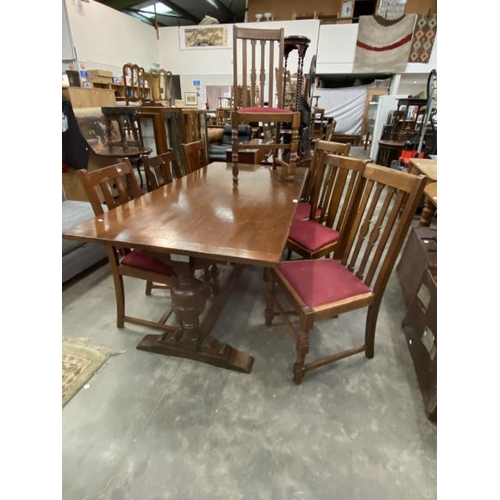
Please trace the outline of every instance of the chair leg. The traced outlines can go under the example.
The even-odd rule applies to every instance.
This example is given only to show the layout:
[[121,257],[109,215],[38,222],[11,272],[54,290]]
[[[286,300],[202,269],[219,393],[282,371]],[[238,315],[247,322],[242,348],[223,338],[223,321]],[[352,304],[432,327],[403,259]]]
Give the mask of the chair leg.
[[365,356],[370,359],[374,357],[374,343],[375,333],[378,315],[380,304],[372,304],[368,309],[367,313],[365,329],[365,345],[366,347]]
[[266,297],[265,320],[265,326],[271,326],[274,316],[274,300],[273,296],[274,290],[274,281],[271,268],[264,268],[264,278],[267,284],[266,289]]
[[296,361],[293,366],[293,373],[294,377],[293,379],[296,384],[300,385],[305,374],[305,370],[304,366],[305,358],[309,350],[309,332],[307,328],[303,328],[301,332],[300,336],[296,343]]
[[114,278],[114,282],[115,294],[117,313],[117,328],[124,328],[125,304],[125,299],[123,277],[120,275],[116,275],[115,273]]
[[210,266],[211,280],[212,289],[212,293],[214,296],[216,295],[220,292],[220,288],[219,277],[220,272],[218,267],[217,264],[213,264]]

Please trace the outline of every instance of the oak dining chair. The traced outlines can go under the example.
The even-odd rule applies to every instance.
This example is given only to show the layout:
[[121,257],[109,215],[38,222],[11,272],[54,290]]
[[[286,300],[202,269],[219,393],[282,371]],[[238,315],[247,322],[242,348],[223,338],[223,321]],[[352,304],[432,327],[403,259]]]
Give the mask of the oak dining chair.
[[[363,171],[359,195],[351,198],[345,232],[339,245],[339,253],[336,259],[308,259],[281,262],[275,269],[268,271],[265,318],[266,325],[271,326],[275,315],[282,315],[295,340],[296,355],[293,370],[294,383],[300,384],[306,373],[347,357],[364,352],[367,358],[374,357],[374,343],[378,314],[386,286],[411,224],[423,192],[425,177],[388,168],[368,162]],[[306,363],[306,357],[309,352],[310,335],[315,329],[315,322],[331,320],[340,314],[366,308],[364,339],[360,345],[351,347],[332,355],[324,355]],[[334,332],[334,324],[331,328],[322,331]],[[318,346],[322,343],[322,339],[317,339]]]
[[[150,295],[152,287],[161,287],[169,289],[174,285],[175,273],[172,267],[166,262],[142,250],[130,248],[119,248],[112,245],[106,245],[106,249],[113,276],[117,313],[117,328],[123,328],[125,322],[161,329],[170,316],[172,309],[168,309],[158,321],[152,321],[137,317],[126,315],[125,310],[125,291],[123,277],[125,276],[146,281],[146,294]],[[133,200],[137,200],[143,195],[129,160],[124,159],[118,163],[92,171],[82,169],[77,171],[91,205],[96,216],[104,214],[106,206],[108,210]]]
[[193,142],[185,143],[181,144],[183,154],[184,166],[185,173],[186,175],[195,171],[207,165],[208,163],[207,153],[204,146],[202,140],[198,140]]
[[[233,98],[233,110],[231,114],[232,142],[233,182],[238,183],[239,150],[248,148],[263,149],[267,152],[273,152],[273,163],[278,152],[283,151],[280,164],[285,163],[289,172],[289,177],[292,177],[296,167],[299,142],[300,112],[285,107],[283,98],[284,28],[270,29],[245,28],[233,25],[233,94],[241,90],[237,98]],[[272,130],[270,140],[261,139],[252,140],[251,146],[238,142],[238,126],[242,124],[256,124],[267,130]],[[289,139],[285,140],[283,133],[286,127]],[[287,151],[289,158],[284,157]]]
[[311,215],[308,220],[294,220],[291,225],[286,244],[288,250],[287,259],[291,259],[291,253],[295,252],[303,258],[310,259],[328,256],[334,252],[337,246],[340,236],[346,228],[349,204],[359,193],[359,186],[364,168],[369,160],[328,154],[324,156],[322,162],[316,166],[315,183],[312,190]]
[[[294,219],[299,220],[307,220],[310,218],[311,202],[313,186],[315,182],[315,173],[319,164],[320,166],[326,154],[333,154],[343,156],[350,156],[351,143],[342,143],[323,140],[315,142],[312,158],[308,168],[306,180],[303,191],[301,195],[301,200],[299,201]],[[319,215],[319,209],[316,215],[316,219]]]
[[181,177],[182,175],[176,154],[173,150],[170,150],[165,153],[151,157],[145,156],[141,158],[146,176],[147,188],[149,192],[159,187],[170,183],[174,180]]

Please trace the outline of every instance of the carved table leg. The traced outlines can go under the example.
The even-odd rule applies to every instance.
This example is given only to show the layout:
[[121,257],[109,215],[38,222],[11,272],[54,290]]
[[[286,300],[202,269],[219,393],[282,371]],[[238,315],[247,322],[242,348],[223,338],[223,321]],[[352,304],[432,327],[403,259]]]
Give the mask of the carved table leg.
[[424,200],[424,206],[422,210],[421,215],[419,222],[419,226],[428,227],[430,226],[431,222],[431,220],[434,214],[436,209],[434,205],[430,199],[426,196]]
[[253,357],[226,344],[222,343],[209,335],[214,324],[230,294],[232,288],[242,270],[241,266],[235,266],[226,284],[210,305],[201,324],[200,317],[205,308],[206,298],[206,288],[203,282],[195,278],[193,269],[186,266],[176,271],[179,280],[172,290],[172,299],[175,316],[180,326],[172,328],[164,334],[154,334],[146,335],[138,345],[137,349],[161,354],[187,358],[207,363],[224,368],[246,373],[250,373],[254,361]]

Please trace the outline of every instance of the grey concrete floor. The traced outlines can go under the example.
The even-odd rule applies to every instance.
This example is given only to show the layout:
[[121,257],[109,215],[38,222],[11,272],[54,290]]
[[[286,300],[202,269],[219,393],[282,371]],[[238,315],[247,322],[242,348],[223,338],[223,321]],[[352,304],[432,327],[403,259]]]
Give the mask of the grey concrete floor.
[[[88,339],[89,344],[125,352],[112,357],[62,410],[62,500],[219,500],[224,499],[320,500],[324,499],[417,500],[437,498],[436,448],[437,426],[427,420],[412,361],[401,325],[405,309],[397,276],[394,271],[385,294],[378,321],[374,359],[369,360],[360,354],[307,374],[301,386],[293,384],[291,368],[294,358],[294,341],[279,318],[269,328],[264,325],[265,289],[261,269],[246,267],[212,332],[214,336],[255,357],[252,373],[242,374],[194,361],[138,351],[135,347],[145,334],[153,332],[131,324],[122,329],[116,328],[114,290],[107,263],[63,286],[62,299],[63,336]],[[331,352],[362,343],[365,313],[359,310],[316,325],[311,338],[311,358],[317,351]],[[165,291],[158,290],[146,297],[144,282],[126,279],[127,312],[158,317],[170,301]]]

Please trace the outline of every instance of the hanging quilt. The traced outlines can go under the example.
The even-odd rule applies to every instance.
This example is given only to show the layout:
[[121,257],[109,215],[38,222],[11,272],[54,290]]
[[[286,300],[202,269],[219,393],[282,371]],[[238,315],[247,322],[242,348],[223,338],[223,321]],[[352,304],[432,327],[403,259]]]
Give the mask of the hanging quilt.
[[404,73],[406,69],[417,15],[409,14],[395,20],[388,20],[379,16],[360,16],[353,71],[355,73],[379,73],[383,72],[394,73]]
[[408,61],[415,63],[428,63],[431,54],[437,31],[437,17],[436,13],[431,15],[418,15],[416,22]]

